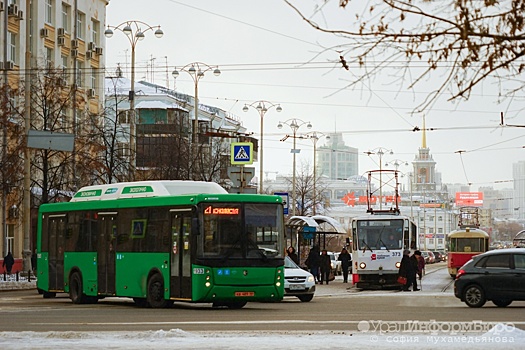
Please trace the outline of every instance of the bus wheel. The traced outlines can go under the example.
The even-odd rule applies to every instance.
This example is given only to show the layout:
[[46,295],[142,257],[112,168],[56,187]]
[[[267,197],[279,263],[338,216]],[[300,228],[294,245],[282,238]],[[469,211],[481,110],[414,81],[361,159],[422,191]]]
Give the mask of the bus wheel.
[[56,293],[54,292],[48,292],[44,291],[42,292],[43,298],[54,298],[56,297]]
[[164,308],[169,306],[169,302],[164,299],[164,283],[163,279],[161,275],[157,273],[150,278],[148,282],[147,297],[147,301],[152,308]]
[[88,301],[86,297],[83,293],[82,280],[80,274],[76,272],[71,275],[70,280],[69,296],[73,303],[76,304],[84,304]]
[[133,298],[134,303],[139,307],[144,308],[148,307],[149,305],[146,298]]

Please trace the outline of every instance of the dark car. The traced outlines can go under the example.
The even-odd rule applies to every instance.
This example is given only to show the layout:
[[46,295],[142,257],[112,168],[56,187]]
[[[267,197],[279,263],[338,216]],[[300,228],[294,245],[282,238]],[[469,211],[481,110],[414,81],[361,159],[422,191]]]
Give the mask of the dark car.
[[445,261],[443,255],[438,251],[432,251],[433,254],[435,258],[435,262],[437,263],[443,261]]
[[516,300],[525,300],[525,248],[509,248],[489,251],[479,255],[475,256],[458,270],[454,286],[454,295],[470,307],[481,307],[490,299],[497,307],[506,307]]

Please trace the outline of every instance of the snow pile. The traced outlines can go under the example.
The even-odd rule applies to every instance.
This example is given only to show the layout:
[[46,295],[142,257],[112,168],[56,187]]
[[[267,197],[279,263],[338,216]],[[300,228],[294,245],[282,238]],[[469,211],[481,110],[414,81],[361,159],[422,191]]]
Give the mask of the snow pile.
[[4,350],[15,349],[46,349],[67,348],[98,349],[102,348],[123,349],[142,349],[146,348],[165,349],[238,349],[287,349],[316,350],[329,349],[333,350],[353,348],[359,349],[374,347],[384,349],[397,349],[404,346],[416,347],[420,350],[440,348],[451,349],[521,349],[525,341],[525,331],[504,325],[498,326],[483,334],[469,334],[456,336],[440,335],[431,336],[418,334],[410,335],[397,333],[379,335],[372,333],[340,331],[294,332],[283,331],[279,332],[188,332],[178,329],[154,331],[126,332],[0,332],[0,348]]

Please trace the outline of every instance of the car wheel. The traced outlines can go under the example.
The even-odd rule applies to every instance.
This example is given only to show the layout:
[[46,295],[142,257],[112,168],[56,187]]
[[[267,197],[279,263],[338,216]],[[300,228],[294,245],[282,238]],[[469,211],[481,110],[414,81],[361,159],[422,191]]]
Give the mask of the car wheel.
[[470,307],[477,308],[477,307],[481,307],[485,304],[486,300],[484,293],[484,292],[480,286],[476,285],[470,285],[465,289],[464,294],[464,299],[466,304]]
[[298,296],[299,300],[302,302],[309,302],[313,299],[314,295],[312,294],[308,294],[310,295],[304,295]]
[[512,303],[512,300],[509,300],[504,299],[500,300],[492,300],[493,303],[498,307],[506,307]]

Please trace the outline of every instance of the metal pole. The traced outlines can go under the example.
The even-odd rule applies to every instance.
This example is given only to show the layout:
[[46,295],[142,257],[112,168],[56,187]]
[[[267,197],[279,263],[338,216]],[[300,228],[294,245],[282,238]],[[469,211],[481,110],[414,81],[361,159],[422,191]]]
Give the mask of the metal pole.
[[[24,161],[23,200],[23,223],[24,251],[23,270],[26,271],[30,270],[29,266],[34,272],[34,266],[31,266],[31,240],[30,236],[31,226],[31,209],[30,205],[31,193],[30,189],[31,179],[30,167],[31,163],[30,155],[31,155],[29,148],[26,146],[24,149]],[[31,65],[30,36],[30,20],[26,18],[25,57],[25,100],[24,102],[25,134],[28,135],[31,125],[30,115],[30,107]],[[30,14],[31,1],[26,1],[26,14]]]
[[193,178],[194,180],[197,173],[195,168],[198,163],[197,159],[198,153],[198,74],[196,70],[194,78],[194,114],[193,137],[193,162],[194,166],[192,168]]
[[293,128],[293,168],[292,189],[292,215],[295,216],[296,208],[296,184],[295,186],[296,180],[296,130],[297,129]]
[[[6,214],[6,197],[7,195],[6,190],[5,165],[2,169],[2,226],[3,248],[3,256],[7,255],[8,248],[7,245]],[[4,48],[3,59],[5,65],[8,61],[8,28],[8,1],[4,1],[4,6],[3,17],[4,22],[3,35],[3,44]],[[4,125],[2,129],[2,158],[4,162],[6,161],[7,139],[7,132],[6,128],[7,116],[5,116]],[[4,69],[3,74],[3,79],[5,99],[7,103],[7,95],[9,87],[8,77],[8,73],[7,69]],[[6,109],[8,105],[6,102]],[[4,111],[5,114],[8,111]]]
[[134,180],[135,176],[136,162],[136,125],[135,106],[134,102],[135,96],[135,46],[136,45],[132,44],[131,59],[131,76],[129,100],[130,106],[130,135],[130,163],[131,169],[130,173],[131,179],[129,180]]
[[316,151],[317,135],[315,135],[313,139],[314,145],[314,158],[313,167],[314,165],[313,173],[314,177],[313,182],[313,211],[312,209],[313,215],[316,215],[316,198],[317,200],[316,191]]
[[259,153],[260,155],[260,165],[259,174],[260,172],[259,178],[260,176],[259,183],[259,193],[262,194],[263,192],[263,142],[264,138],[263,136],[264,132],[263,127],[263,121],[265,112],[264,111],[264,107],[262,108],[260,112],[260,136],[261,134],[260,141]]

